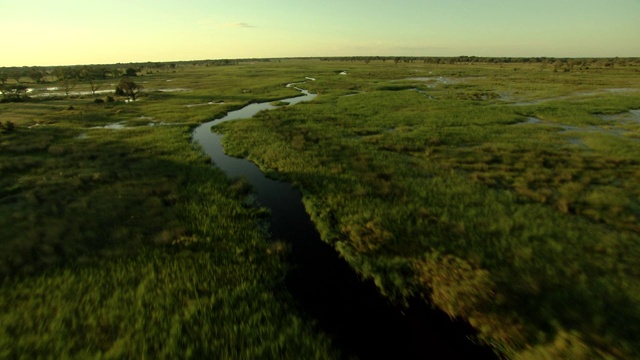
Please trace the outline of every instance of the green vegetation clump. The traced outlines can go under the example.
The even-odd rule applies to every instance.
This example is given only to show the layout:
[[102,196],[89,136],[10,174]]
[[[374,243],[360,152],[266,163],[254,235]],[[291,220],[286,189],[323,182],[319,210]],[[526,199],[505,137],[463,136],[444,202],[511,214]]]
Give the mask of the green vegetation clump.
[[14,130],[15,126],[15,124],[11,121],[5,121],[4,123],[0,122],[0,131],[3,132],[10,132]]
[[348,76],[339,76],[323,67],[345,68],[344,62],[317,65],[310,88],[322,94],[313,102],[260,114],[254,119],[222,124],[215,129],[224,133],[227,152],[247,157],[261,166],[298,185],[304,193],[305,204],[321,234],[361,275],[373,279],[384,294],[397,299],[419,296],[452,316],[468,320],[478,331],[481,339],[509,358],[635,358],[640,356],[640,273],[636,262],[640,254],[640,207],[638,121],[625,113],[640,108],[640,89],[634,79],[637,63],[621,67],[575,68],[561,72],[534,64],[518,64],[518,72],[501,64],[366,63],[349,65]]

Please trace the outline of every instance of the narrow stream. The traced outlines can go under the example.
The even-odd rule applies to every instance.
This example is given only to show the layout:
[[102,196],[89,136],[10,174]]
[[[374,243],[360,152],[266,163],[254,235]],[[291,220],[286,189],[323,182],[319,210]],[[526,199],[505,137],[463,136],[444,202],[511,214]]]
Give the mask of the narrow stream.
[[[317,321],[319,328],[331,337],[345,358],[376,359],[496,359],[490,349],[473,344],[467,337],[474,333],[468,324],[453,321],[444,313],[430,309],[424,302],[417,300],[408,309],[390,304],[378,291],[373,282],[361,280],[347,263],[332,247],[322,241],[303,205],[301,193],[290,184],[266,178],[256,165],[247,160],[226,156],[221,143],[222,135],[211,132],[212,125],[222,122],[251,117],[260,111],[277,108],[269,103],[257,103],[229,113],[224,117],[200,125],[193,133],[193,140],[199,142],[214,164],[226,172],[229,177],[244,176],[253,186],[258,202],[271,210],[271,231],[273,238],[286,241],[291,247],[289,258],[292,268],[288,273],[285,283],[287,289],[294,297],[301,311]],[[301,92],[301,96],[280,100],[290,105],[315,99],[316,95],[289,84]]]

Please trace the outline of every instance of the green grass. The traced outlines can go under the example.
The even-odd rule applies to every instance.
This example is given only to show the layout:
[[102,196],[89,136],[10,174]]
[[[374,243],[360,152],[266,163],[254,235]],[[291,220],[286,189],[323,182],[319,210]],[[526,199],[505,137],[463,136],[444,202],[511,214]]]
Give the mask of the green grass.
[[[258,118],[219,125],[218,130],[226,133],[225,145],[228,152],[249,158],[268,172],[274,171],[302,188],[306,206],[326,242],[333,244],[357,271],[374,280],[385,294],[398,298],[420,295],[452,316],[466,317],[486,341],[508,357],[631,358],[639,356],[640,290],[638,279],[640,192],[637,177],[640,166],[640,144],[633,136],[638,129],[632,124],[601,120],[599,114],[616,114],[640,108],[640,89],[633,79],[636,68],[596,69],[561,74],[524,64],[519,72],[496,65],[350,64],[347,77],[325,71],[321,62],[310,86],[321,95],[313,102],[260,114]],[[411,79],[414,77],[446,77],[447,83]],[[531,116],[544,120],[538,124],[519,124]],[[627,89],[614,93],[605,89]]]
[[[294,309],[282,284],[285,268],[278,245],[266,242],[260,210],[245,205],[249,189],[243,181],[226,179],[189,141],[192,127],[251,102],[273,101],[298,94],[284,84],[317,78],[303,86],[320,95],[314,101],[259,114],[255,119],[220,124],[227,152],[256,161],[266,173],[291,181],[303,190],[305,205],[325,241],[333,245],[359,273],[374,280],[382,292],[394,300],[419,296],[452,316],[467,319],[498,352],[510,358],[637,358],[640,354],[639,220],[640,206],[638,124],[608,117],[640,107],[636,65],[555,72],[538,64],[447,64],[289,60],[221,67],[179,67],[176,72],[152,72],[134,79],[146,88],[135,103],[94,103],[93,96],[73,96],[0,104],[0,119],[15,123],[15,129],[0,133],[0,275],[0,348],[2,357],[125,357],[333,358],[338,355],[325,335]],[[527,117],[542,119],[541,123],[525,124]],[[73,91],[88,91],[88,84],[79,84]],[[101,90],[118,81],[106,79]]]
[[239,253],[241,247],[266,257],[266,252],[236,244],[232,246],[217,245],[207,249],[147,249],[137,256],[121,258],[117,260],[93,260],[90,265],[78,265],[50,272],[42,276],[5,282],[1,299],[0,356],[4,358],[92,357],[107,358],[301,358],[327,358],[332,354],[329,341],[317,335],[287,304],[287,299],[273,293],[278,284],[279,274],[264,270],[279,267],[257,255],[252,259]]
[[[249,189],[240,181],[231,181],[191,144],[191,131],[196,124],[253,100],[256,92],[268,100],[294,93],[283,89],[282,83],[297,76],[283,71],[250,83],[243,69],[216,71],[198,68],[144,77],[146,91],[136,102],[127,104],[120,99],[114,103],[94,104],[92,96],[0,104],[1,119],[15,122],[15,130],[0,134],[0,276],[0,357],[5,358],[296,358],[333,358],[338,355],[325,335],[318,333],[312,322],[297,311],[282,284],[286,266],[278,247],[267,242],[261,222],[262,210],[243,205]],[[198,92],[230,103],[212,108],[187,108],[182,104],[191,103]],[[156,92],[170,74],[177,86],[190,86],[190,92]],[[244,94],[236,86],[253,86],[254,95]],[[104,126],[117,123],[124,125],[120,130]]]

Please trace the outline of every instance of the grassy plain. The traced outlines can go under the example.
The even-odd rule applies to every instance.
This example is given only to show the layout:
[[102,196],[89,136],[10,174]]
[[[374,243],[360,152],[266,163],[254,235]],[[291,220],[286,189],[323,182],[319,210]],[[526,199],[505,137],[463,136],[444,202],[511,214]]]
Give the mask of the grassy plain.
[[304,193],[305,203],[324,240],[332,244],[364,276],[373,278],[383,292],[393,298],[420,296],[452,316],[465,318],[478,329],[483,339],[509,358],[636,358],[640,356],[640,227],[640,119],[634,109],[640,109],[639,63],[619,67],[595,67],[562,72],[537,64],[466,64],[450,65],[375,61],[367,64],[342,62],[307,62],[308,75],[318,80],[305,85],[319,96],[312,102],[263,113],[253,119],[221,124],[216,131],[224,131],[226,151],[237,156],[246,156],[268,172],[296,183]]
[[[630,110],[640,108],[639,65],[556,72],[539,64],[444,64],[287,60],[222,67],[180,67],[175,71],[151,72],[135,79],[146,88],[137,102],[93,103],[93,96],[43,96],[45,89],[33,91],[34,101],[0,104],[0,120],[14,122],[15,129],[0,134],[0,271],[3,277],[0,295],[0,357],[137,357],[330,358],[336,355],[329,341],[291,308],[289,295],[281,288],[285,269],[278,252],[264,239],[257,210],[242,206],[247,187],[212,168],[189,141],[192,127],[253,101],[273,101],[296,93],[282,85],[308,76],[318,79],[303,85],[320,95],[313,101],[264,113],[253,119],[222,124],[227,152],[252,159],[267,172],[294,182],[303,190],[306,206],[321,233],[361,274],[374,279],[382,292],[395,299],[419,296],[453,316],[466,318],[479,330],[481,337],[509,358],[637,358],[640,354],[639,228],[640,122]],[[118,81],[109,78],[101,84],[104,91]],[[88,91],[90,86],[80,83],[74,91]]]
[[[174,72],[153,73],[134,79],[147,89],[136,103],[125,103],[123,97],[112,103],[96,104],[90,95],[65,96],[43,89],[57,84],[33,85],[32,101],[0,104],[0,119],[14,123],[16,127],[0,134],[0,325],[0,358],[333,358],[336,354],[327,337],[314,331],[312,324],[295,311],[281,283],[286,270],[280,253],[267,242],[256,210],[242,205],[248,189],[242,182],[229,180],[191,144],[190,133],[196,125],[256,99],[271,100],[296,94],[282,84],[301,75],[286,68],[272,69],[249,66],[238,68],[181,68]],[[79,84],[73,91],[88,91],[88,85]],[[105,80],[101,89],[109,88],[114,79]]]

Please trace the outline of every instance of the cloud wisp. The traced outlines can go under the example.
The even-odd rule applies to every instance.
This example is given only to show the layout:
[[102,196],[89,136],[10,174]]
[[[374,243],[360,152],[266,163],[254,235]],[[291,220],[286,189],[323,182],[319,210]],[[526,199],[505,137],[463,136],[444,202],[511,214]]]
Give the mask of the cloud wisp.
[[256,26],[243,22],[237,22],[233,23],[228,23],[222,24],[217,27],[221,28],[255,28]]

